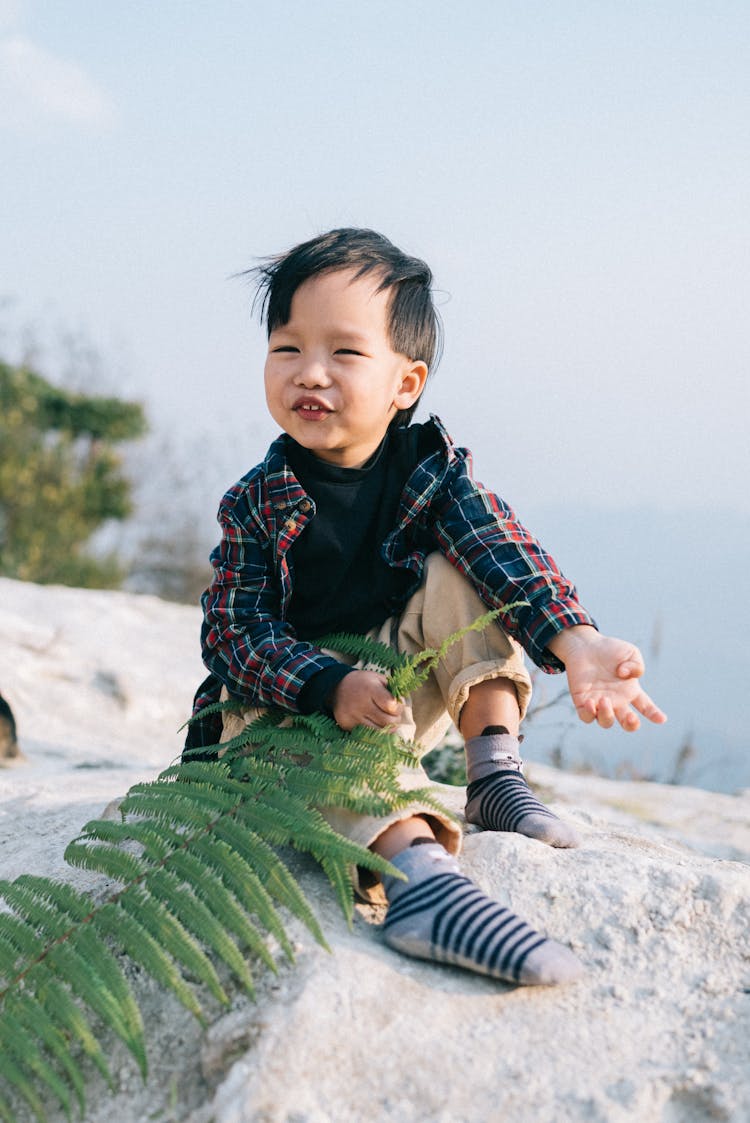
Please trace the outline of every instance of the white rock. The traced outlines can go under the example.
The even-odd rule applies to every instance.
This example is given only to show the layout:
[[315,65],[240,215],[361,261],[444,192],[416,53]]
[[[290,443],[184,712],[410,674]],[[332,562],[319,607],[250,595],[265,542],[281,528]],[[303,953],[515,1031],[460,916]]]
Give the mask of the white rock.
[[[113,1070],[122,1075],[121,1090],[112,1096],[96,1079],[90,1084],[88,1123],[140,1123],[147,1118],[178,1119],[192,1123],[489,1123],[538,1123],[693,1123],[713,1119],[748,1123],[750,1108],[750,797],[574,776],[533,765],[559,813],[576,823],[585,839],[579,851],[554,850],[519,836],[473,832],[466,837],[463,867],[477,882],[542,930],[576,949],[588,971],[571,987],[516,989],[468,973],[403,958],[382,944],[376,911],[359,906],[353,931],[348,932],[322,876],[302,860],[297,870],[335,952],[328,956],[296,925],[292,925],[298,964],[260,978],[257,1003],[238,996],[229,1012],[209,1006],[213,1023],[207,1033],[172,999],[148,981],[137,984],[149,1032],[151,1079],[143,1088],[122,1048],[111,1044]],[[64,876],[82,886],[87,877],[64,866],[61,851],[82,825],[138,780],[152,776],[178,754],[177,732],[202,673],[197,651],[199,612],[144,597],[30,586],[0,579],[0,683],[15,711],[28,763],[0,772],[0,859],[4,877],[30,871]]]

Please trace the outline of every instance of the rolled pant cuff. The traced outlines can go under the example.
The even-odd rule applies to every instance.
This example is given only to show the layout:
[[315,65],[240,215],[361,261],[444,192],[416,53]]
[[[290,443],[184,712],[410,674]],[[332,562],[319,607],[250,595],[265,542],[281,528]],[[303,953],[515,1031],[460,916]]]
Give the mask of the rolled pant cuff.
[[530,678],[525,668],[518,669],[508,665],[506,661],[497,660],[474,664],[460,673],[452,680],[446,706],[454,723],[458,728],[460,712],[468,698],[471,688],[480,683],[498,678],[513,682],[515,686],[521,721],[525,717],[532,694]]

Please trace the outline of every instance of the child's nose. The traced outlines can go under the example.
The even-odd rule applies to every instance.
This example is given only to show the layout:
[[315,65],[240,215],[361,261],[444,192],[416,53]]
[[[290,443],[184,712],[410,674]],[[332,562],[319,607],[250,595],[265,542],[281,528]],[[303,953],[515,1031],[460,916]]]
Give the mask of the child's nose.
[[323,386],[330,385],[330,378],[325,363],[318,359],[309,358],[311,359],[303,359],[299,366],[295,380],[298,384],[307,388],[315,386]]

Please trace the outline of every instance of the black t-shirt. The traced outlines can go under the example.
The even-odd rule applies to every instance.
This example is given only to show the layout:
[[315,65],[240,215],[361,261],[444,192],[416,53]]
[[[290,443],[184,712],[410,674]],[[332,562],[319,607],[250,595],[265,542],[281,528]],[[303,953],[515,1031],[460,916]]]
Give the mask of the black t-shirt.
[[[311,641],[334,632],[365,633],[399,611],[414,580],[413,572],[388,566],[381,553],[386,537],[395,529],[400,499],[406,482],[417,462],[435,442],[432,426],[416,425],[389,432],[368,462],[362,468],[341,468],[321,460],[289,438],[287,446],[288,461],[301,485],[315,502],[316,513],[291,547],[288,556],[293,572],[293,592],[287,618],[301,639]],[[325,698],[350,668],[341,665],[317,673],[308,681],[299,698],[303,713],[325,708]]]
[[288,459],[297,479],[315,502],[316,513],[291,547],[288,557],[293,568],[293,593],[287,617],[301,639],[314,640],[327,633],[342,631],[364,633],[382,623],[402,603],[404,590],[413,575],[389,567],[380,554],[386,537],[395,527],[400,497],[412,466],[387,434],[382,444],[362,468],[341,468],[321,460],[295,442],[289,442]]

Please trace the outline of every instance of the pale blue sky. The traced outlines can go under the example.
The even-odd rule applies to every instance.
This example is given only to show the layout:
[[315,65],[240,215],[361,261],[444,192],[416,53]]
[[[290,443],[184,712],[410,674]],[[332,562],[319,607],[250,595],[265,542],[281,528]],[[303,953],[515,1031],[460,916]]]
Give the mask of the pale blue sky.
[[748,511],[747,467],[750,145],[750,5],[744,2],[403,2],[112,2],[0,1],[0,294],[16,298],[4,321],[83,331],[130,392],[146,396],[157,420],[173,419],[177,443],[195,457],[204,433],[218,437],[221,482],[257,461],[274,427],[265,417],[261,385],[263,339],[249,315],[249,293],[229,276],[254,260],[336,224],[372,225],[431,262],[440,290],[448,346],[424,406],[441,414],[457,440],[474,448],[480,475],[516,504],[569,498],[610,506],[720,504]]
[[[439,412],[456,440],[473,448],[479,476],[511,502],[558,555],[602,624],[647,646],[654,627],[663,626],[663,650],[646,683],[671,713],[670,726],[637,738],[640,753],[673,753],[691,730],[701,752],[745,761],[747,610],[734,600],[748,566],[750,363],[750,3],[690,0],[534,2],[407,0],[293,2],[0,0],[0,294],[14,299],[0,314],[5,348],[21,347],[26,323],[43,342],[69,330],[94,344],[110,377],[128,394],[142,396],[192,477],[176,501],[211,538],[220,491],[260,459],[276,428],[266,415],[262,389],[263,337],[250,316],[250,292],[231,276],[266,255],[336,225],[372,225],[433,265],[446,332],[446,353],[422,409]],[[709,641],[692,625],[709,623]]]

